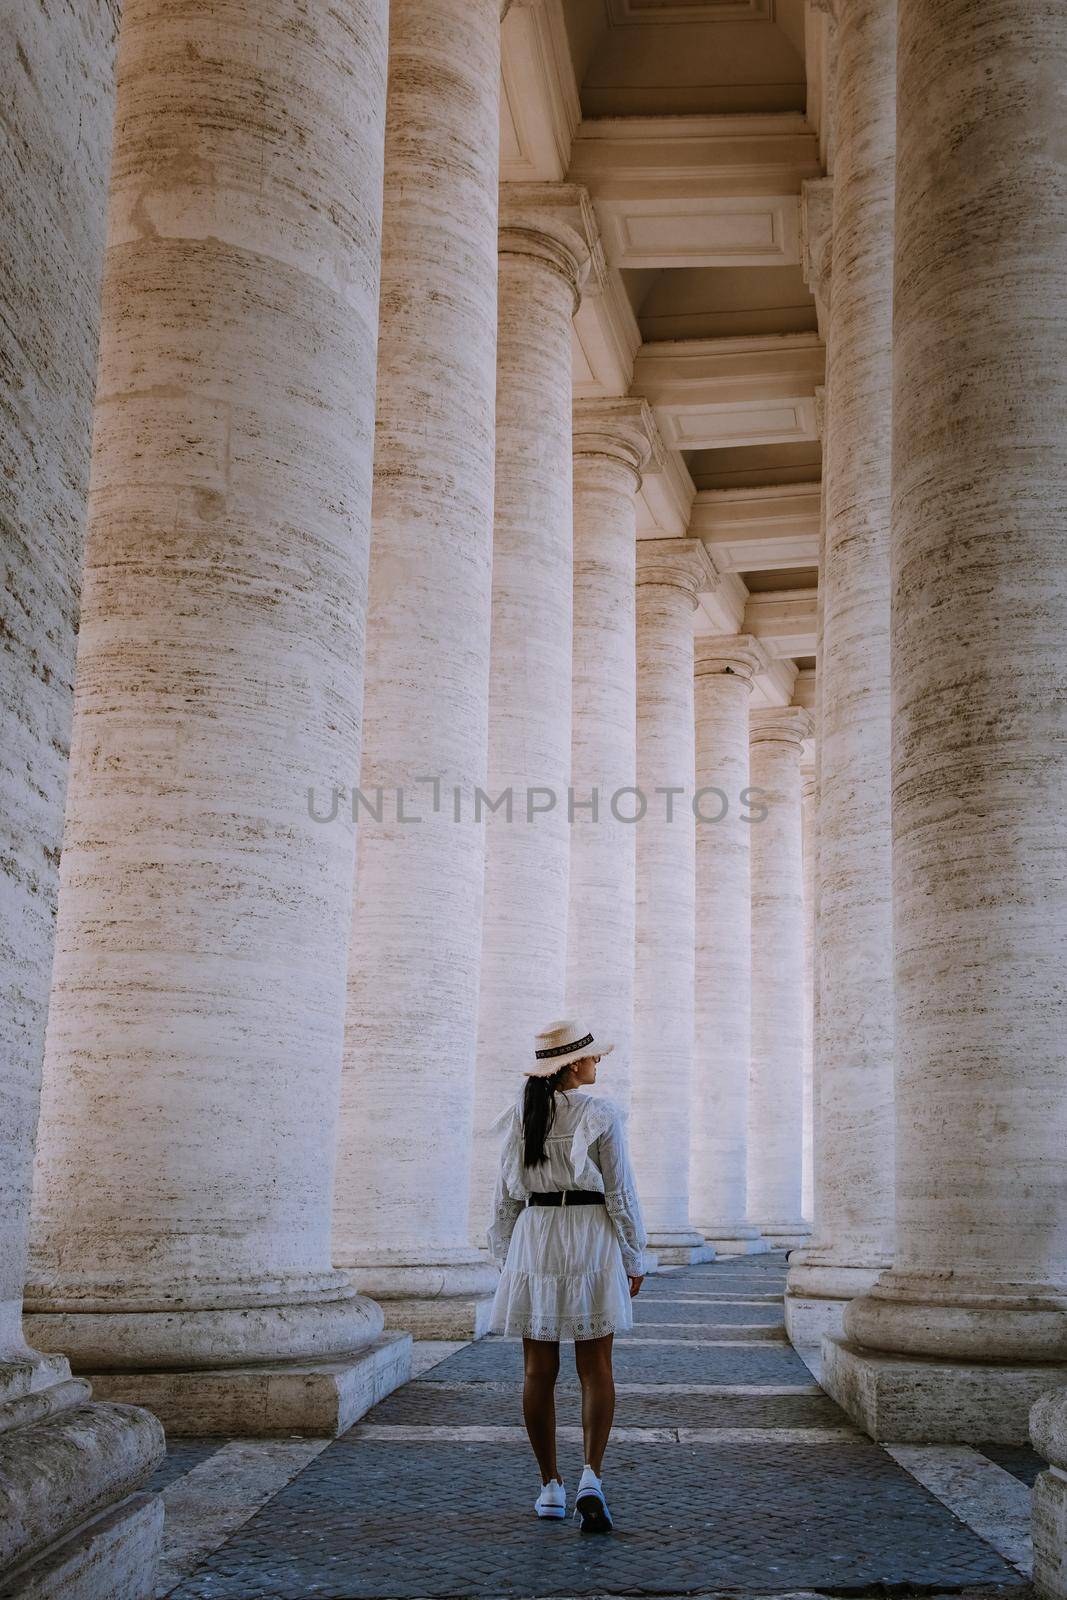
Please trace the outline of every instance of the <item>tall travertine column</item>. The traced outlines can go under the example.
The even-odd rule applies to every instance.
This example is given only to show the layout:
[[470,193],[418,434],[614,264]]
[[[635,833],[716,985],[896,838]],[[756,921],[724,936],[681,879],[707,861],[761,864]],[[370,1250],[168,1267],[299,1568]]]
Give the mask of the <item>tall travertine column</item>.
[[801,1213],[804,936],[800,762],[803,740],[812,733],[812,715],[801,707],[760,708],[750,712],[750,782],[752,791],[751,874],[752,1023],[749,1113],[748,1214],[775,1248],[788,1248],[804,1242],[810,1230]]
[[650,409],[644,400],[579,401],[574,407],[574,503],[572,804],[566,1012],[613,1039],[616,1049],[603,1063],[598,1079],[603,1089],[625,1107],[629,1099],[632,1053],[635,916],[635,826],[628,818],[633,802],[613,805],[613,797],[636,783],[636,635],[635,628],[636,498],[642,471],[658,441]]
[[832,425],[826,432],[824,467],[825,534],[820,576],[822,627],[820,652],[819,933],[822,982],[814,1064],[820,1119],[815,1231],[810,1246],[791,1260],[787,1304],[788,1328],[797,1343],[816,1343],[823,1332],[839,1331],[847,1299],[868,1289],[893,1257],[893,1026],[890,778],[889,561],[896,0],[849,0],[838,20],[836,143],[833,202],[833,269],[827,380],[833,403]]
[[[330,1214],[353,862],[352,825],[314,819],[308,791],[356,783],[370,495],[386,41],[385,0],[359,0],[342,15],[321,3],[304,9],[298,31],[283,0],[248,9],[237,0],[128,0],[123,20],[92,480],[69,790],[39,1152],[29,1328],[47,1348],[65,1348],[112,1398],[146,1398],[172,1431],[333,1431],[406,1372],[407,1339],[379,1339],[383,1315],[330,1266]],[[288,1386],[250,1364],[326,1358],[340,1362]]]
[[571,765],[572,605],[572,431],[571,324],[597,239],[586,191],[575,186],[531,184],[502,189],[499,278],[496,492],[493,556],[489,744],[486,822],[485,888],[470,1214],[471,1238],[484,1246],[499,1151],[488,1125],[517,1096],[536,1032],[564,1011],[570,834],[566,807]]
[[802,1215],[811,1223],[814,1213],[814,949],[815,839],[816,783],[814,762],[809,760],[801,764],[802,847],[804,919],[804,1034],[802,1080]]
[[0,79],[5,118],[0,160],[3,254],[0,264],[0,361],[5,399],[0,410],[0,532],[6,577],[0,592],[0,982],[4,1040],[0,1063],[0,1587],[7,1588],[12,1569],[24,1565],[22,1589],[86,1600],[92,1582],[136,1600],[152,1594],[162,1518],[161,1501],[136,1492],[163,1456],[163,1430],[146,1412],[90,1402],[89,1385],[71,1378],[67,1359],[28,1347],[21,1326],[34,1137],[37,1122],[69,744],[80,572],[86,510],[112,116],[115,15],[110,4],[63,2],[47,10],[34,6],[9,12]]
[[696,637],[694,668],[696,751],[696,847],[695,1030],[690,1158],[693,1221],[720,1254],[738,1255],[767,1251],[768,1244],[747,1217],[748,1083],[751,1044],[751,909],[750,836],[745,793],[749,786],[749,704],[753,677],[769,665],[760,642],[748,635]]
[[894,1268],[845,1312],[846,1344],[826,1342],[833,1390],[872,1433],[897,1439],[1027,1439],[1027,1407],[1040,1391],[1067,1381],[1067,1077],[1064,1072],[1067,851],[1067,737],[1062,710],[1067,694],[1067,252],[1067,146],[1048,132],[1061,122],[1067,63],[1067,13],[1049,3],[900,0],[895,302],[892,557],[893,792],[897,1087],[897,1245]]
[[334,1261],[383,1304],[388,1324],[427,1337],[469,1337],[484,1330],[496,1271],[469,1243],[467,1202],[472,1124],[485,826],[473,820],[473,788],[485,782],[490,639],[496,367],[499,39],[499,0],[391,0],[376,441],[361,788],[371,805],[383,790],[382,819],[361,808],[334,1219]]
[[695,762],[693,614],[699,593],[717,585],[717,574],[699,539],[641,540],[637,553],[637,797],[623,815],[636,815],[636,935],[632,1135],[635,1170],[651,1245],[664,1265],[712,1259],[714,1251],[691,1221],[689,1163],[694,1037],[695,861]]

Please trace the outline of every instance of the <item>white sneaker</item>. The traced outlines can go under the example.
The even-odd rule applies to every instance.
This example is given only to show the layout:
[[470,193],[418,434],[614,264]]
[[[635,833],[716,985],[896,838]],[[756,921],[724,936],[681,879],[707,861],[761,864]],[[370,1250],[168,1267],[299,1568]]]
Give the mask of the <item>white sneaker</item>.
[[566,1492],[564,1484],[556,1479],[551,1479],[542,1488],[535,1505],[535,1511],[539,1518],[560,1520],[566,1517]]
[[612,1530],[613,1524],[603,1491],[601,1480],[587,1463],[583,1468],[575,1503],[575,1520],[579,1522],[581,1533],[605,1533]]

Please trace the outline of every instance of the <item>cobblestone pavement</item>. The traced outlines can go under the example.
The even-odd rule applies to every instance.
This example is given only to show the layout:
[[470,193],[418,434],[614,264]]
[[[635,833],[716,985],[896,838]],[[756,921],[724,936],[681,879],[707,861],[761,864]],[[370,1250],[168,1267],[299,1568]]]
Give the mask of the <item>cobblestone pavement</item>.
[[[540,1481],[521,1427],[521,1345],[493,1337],[464,1347],[385,1400],[339,1440],[275,1447],[297,1451],[288,1483],[250,1496],[247,1516],[170,1592],[175,1600],[414,1600],[418,1597],[501,1597],[833,1593],[995,1594],[1022,1588],[1020,1572],[884,1450],[853,1429],[785,1340],[781,1305],[785,1260],[775,1255],[712,1263],[649,1279],[635,1306],[635,1329],[616,1340],[617,1415],[604,1478],[618,1530],[609,1538],[584,1537],[571,1522],[539,1523],[531,1509]],[[228,1451],[261,1461],[272,1446],[189,1440],[177,1444],[157,1481],[178,1508],[198,1474],[229,1482]],[[562,1468],[573,1491],[582,1465],[578,1388],[566,1345],[558,1402]],[[999,1463],[973,1452],[985,1471],[1014,1484],[1034,1465],[1022,1451]],[[161,1593],[180,1575],[176,1564]]]

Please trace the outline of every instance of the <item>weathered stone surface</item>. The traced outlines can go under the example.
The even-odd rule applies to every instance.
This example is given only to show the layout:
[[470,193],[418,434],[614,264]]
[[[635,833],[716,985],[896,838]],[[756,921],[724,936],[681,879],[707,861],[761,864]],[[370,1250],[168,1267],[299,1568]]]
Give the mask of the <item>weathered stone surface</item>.
[[632,1143],[634,1166],[650,1241],[662,1265],[701,1260],[705,1239],[691,1221],[689,1177],[690,1102],[693,1066],[695,917],[695,733],[693,673],[693,613],[699,592],[716,586],[717,576],[701,541],[694,539],[641,540],[637,556],[637,784],[648,810],[637,823],[636,938]]
[[845,1333],[852,1343],[953,1366],[990,1413],[1014,1403],[1040,1362],[1061,1363],[1067,1346],[1067,1087],[1063,1067],[1062,977],[1067,960],[1062,798],[1067,790],[1067,543],[1067,436],[1061,423],[1067,404],[1067,146],[1048,131],[1060,125],[1067,60],[1067,15],[1052,3],[900,0],[893,426],[893,797],[897,1079],[897,1248],[894,1269],[845,1313]]
[[0,64],[4,135],[0,148],[0,217],[4,248],[0,276],[0,423],[3,463],[0,479],[0,536],[5,570],[0,599],[0,1003],[6,1023],[0,1067],[0,1362],[29,1360],[19,1321],[26,1260],[32,1157],[43,1054],[71,720],[79,586],[86,510],[114,93],[113,75],[118,6],[103,0],[81,5],[62,0],[56,6],[21,5],[5,14],[5,46]]
[[169,1435],[203,1437],[335,1436],[349,1427],[372,1406],[411,1377],[412,1343],[409,1333],[386,1332],[345,1359],[335,1361],[266,1363],[243,1367],[144,1372],[107,1372],[93,1375],[94,1392],[117,1402],[136,1396],[161,1419]]
[[[820,573],[822,625],[819,660],[819,956],[822,974],[813,1067],[817,1080],[819,1162],[813,1239],[790,1263],[788,1299],[836,1301],[826,1316],[839,1327],[842,1299],[866,1291],[892,1259],[894,1195],[893,1086],[893,958],[890,781],[890,473],[896,0],[858,0],[843,8],[838,27],[838,69],[833,215],[834,282],[826,378],[834,409],[823,456],[825,531]],[[814,1308],[806,1320],[811,1330],[824,1319]]]
[[859,1425],[878,1440],[902,1442],[1026,1443],[1030,1410],[1040,1395],[1054,1385],[1067,1386],[1067,1365],[1006,1362],[970,1363],[892,1354],[858,1346],[848,1338],[849,1312],[845,1311],[845,1337],[829,1336],[823,1340],[821,1379],[826,1390]]
[[1050,1465],[1038,1476],[1033,1491],[1033,1579],[1035,1591],[1046,1600],[1064,1600],[1067,1595],[1067,1387],[1042,1394],[1031,1410],[1029,1430],[1033,1446]]
[[118,1595],[124,1600],[151,1600],[158,1593],[156,1579],[164,1519],[163,1501],[159,1495],[139,1493],[127,1497],[83,1526],[72,1538],[0,1579],[0,1600],[110,1600]]
[[811,1231],[801,1215],[804,918],[801,837],[800,759],[803,740],[811,734],[812,715],[801,707],[759,708],[750,712],[750,779],[753,814],[757,805],[767,813],[751,822],[751,885],[752,1015],[748,1134],[748,1215],[777,1249],[801,1244]]
[[34,1426],[13,1428],[0,1432],[0,1573],[5,1573],[70,1537],[71,1533],[139,1488],[164,1457],[164,1433],[157,1418],[135,1407],[93,1403],[76,1406]]
[[492,585],[492,629],[487,792],[494,803],[510,790],[513,802],[487,814],[484,901],[470,1221],[471,1238],[484,1245],[499,1152],[488,1125],[516,1098],[537,1030],[562,1013],[565,995],[570,835],[565,804],[571,764],[572,621],[572,443],[571,322],[590,261],[593,222],[586,194],[575,186],[530,184],[503,189],[499,264],[496,479]]
[[[499,38],[499,0],[394,0],[391,6],[377,404],[361,791],[386,795],[381,821],[364,808],[359,827],[334,1216],[334,1259],[365,1292],[406,1302],[422,1337],[453,1337],[457,1322],[471,1334],[470,1292],[490,1293],[498,1275],[468,1244],[468,1202],[482,905],[484,825],[474,820],[474,789],[485,784],[490,639],[496,370]],[[419,1301],[424,1266],[458,1280]],[[401,1306],[392,1307],[390,1326],[400,1326]],[[449,1293],[467,1297],[450,1309]],[[388,1283],[377,1268],[389,1261]]]
[[694,651],[696,795],[696,849],[695,1030],[690,1154],[691,1212],[695,1226],[724,1254],[745,1254],[769,1248],[747,1215],[748,1081],[751,1039],[751,925],[750,824],[743,795],[749,786],[749,703],[753,677],[768,665],[764,650],[750,635],[696,637]]
[[[632,790],[636,777],[636,634],[635,629],[636,491],[654,446],[655,426],[648,403],[638,400],[580,401],[574,409],[573,514],[573,716],[570,784],[574,800],[570,855],[566,1011],[614,1041],[615,1049],[598,1070],[598,1085],[621,1105],[628,1105],[632,1064],[633,990],[635,923],[635,826],[619,817],[611,802],[620,789]],[[595,792],[596,812],[588,809]]]
[[344,11],[235,0],[130,0],[123,18],[87,551],[55,971],[46,1059],[29,1326],[49,1346],[72,1334],[82,1362],[105,1351],[110,1365],[193,1365],[350,1353],[380,1330],[381,1319],[329,1265],[330,1200],[353,859],[352,827],[311,819],[308,784],[353,786],[356,776],[373,414],[386,36],[385,0],[358,0]]

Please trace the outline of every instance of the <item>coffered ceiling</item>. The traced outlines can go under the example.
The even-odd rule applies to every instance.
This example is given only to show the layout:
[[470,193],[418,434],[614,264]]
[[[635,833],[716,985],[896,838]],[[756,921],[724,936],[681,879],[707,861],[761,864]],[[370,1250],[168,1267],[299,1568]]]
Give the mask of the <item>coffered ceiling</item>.
[[649,400],[664,444],[640,494],[639,536],[700,537],[715,565],[719,582],[701,599],[698,632],[745,630],[762,639],[774,665],[756,685],[765,703],[812,702],[819,542],[819,396],[826,367],[816,308],[802,269],[801,185],[822,176],[832,155],[825,16],[803,0],[514,0],[503,27],[501,156],[504,182],[570,182],[588,193],[599,229],[603,255],[574,325],[573,372],[576,397],[631,394]]

